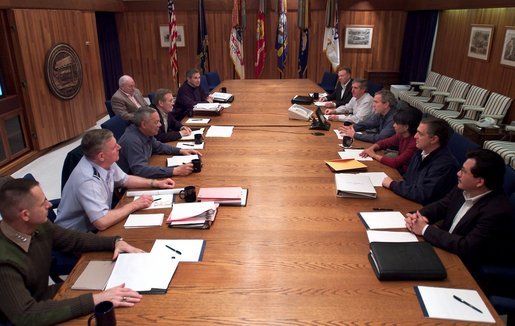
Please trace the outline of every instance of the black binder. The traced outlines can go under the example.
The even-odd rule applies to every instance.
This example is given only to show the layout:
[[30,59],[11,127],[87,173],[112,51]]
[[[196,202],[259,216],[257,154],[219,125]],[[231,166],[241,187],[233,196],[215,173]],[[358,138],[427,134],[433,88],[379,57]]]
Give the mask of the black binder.
[[372,242],[370,245],[370,252],[368,257],[376,276],[379,280],[441,280],[446,278],[447,274],[445,268],[430,243],[426,242]]
[[291,103],[294,104],[299,104],[308,105],[313,103],[313,98],[309,96],[304,96],[296,95],[292,98]]

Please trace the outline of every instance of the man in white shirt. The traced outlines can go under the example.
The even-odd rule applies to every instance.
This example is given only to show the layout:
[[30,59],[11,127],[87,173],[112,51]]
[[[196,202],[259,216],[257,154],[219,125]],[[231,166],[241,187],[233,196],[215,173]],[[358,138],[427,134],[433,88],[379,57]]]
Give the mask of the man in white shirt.
[[480,265],[485,263],[504,264],[510,265],[514,263],[513,248],[513,228],[511,222],[513,214],[510,203],[503,190],[503,186],[505,167],[504,160],[497,154],[488,150],[480,149],[468,153],[467,158],[458,174],[458,185],[445,197],[424,207],[415,213],[405,215],[406,227],[413,233],[423,236],[426,241],[438,247],[458,255],[472,273]]
[[335,109],[326,109],[324,114],[329,115],[329,120],[336,121],[346,121],[354,123],[358,123],[368,118],[373,112],[373,97],[366,92],[367,86],[367,81],[363,79],[356,79],[352,81],[352,94],[353,96],[350,102]]

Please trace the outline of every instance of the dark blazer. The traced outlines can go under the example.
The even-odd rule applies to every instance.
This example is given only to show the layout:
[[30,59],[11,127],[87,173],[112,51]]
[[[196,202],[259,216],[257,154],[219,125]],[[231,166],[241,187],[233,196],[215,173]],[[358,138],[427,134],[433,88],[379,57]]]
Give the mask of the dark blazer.
[[424,236],[425,240],[436,246],[460,256],[467,267],[472,271],[477,269],[478,265],[485,263],[491,263],[511,265],[515,264],[512,218],[512,210],[509,200],[502,191],[494,191],[478,200],[463,217],[456,226],[452,234],[448,232],[456,214],[464,202],[463,191],[455,187],[448,195],[440,200],[421,208],[420,213],[428,218],[430,224],[441,222],[440,228],[430,225],[425,231]]
[[[112,97],[111,99],[111,103],[113,111],[123,119],[129,121],[133,118],[134,112],[138,109],[134,103],[130,100],[128,96],[119,89],[118,89]],[[146,106],[148,105],[144,99],[139,89],[135,89],[134,96],[137,102],[142,106]]]
[[342,97],[342,86],[340,82],[338,82],[336,88],[334,92],[327,96],[327,101],[334,101],[336,105],[336,107],[347,104],[352,98],[352,91],[351,93],[353,79],[350,79],[346,86],[345,90]]
[[159,109],[154,105],[150,105],[158,111],[161,124],[158,133],[155,137],[159,141],[164,143],[173,141],[178,140],[182,138],[182,136],[179,131],[183,125],[174,118],[172,114],[168,114],[168,130],[165,130],[164,122],[163,117],[159,111]]

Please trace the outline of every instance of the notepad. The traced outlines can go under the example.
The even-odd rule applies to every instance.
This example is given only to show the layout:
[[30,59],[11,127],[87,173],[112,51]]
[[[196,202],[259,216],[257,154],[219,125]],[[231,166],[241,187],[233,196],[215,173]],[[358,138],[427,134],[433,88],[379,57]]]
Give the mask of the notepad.
[[130,214],[127,219],[124,225],[124,228],[135,228],[154,227],[161,226],[164,218],[164,213],[158,214]]
[[233,131],[234,127],[232,126],[210,126],[206,134],[206,137],[220,137],[227,138],[232,136]]
[[[152,203],[148,208],[144,208],[144,210],[157,209],[163,209],[170,208],[172,205],[174,201],[174,196],[173,194],[171,195],[152,195],[153,199]],[[137,200],[140,196],[135,196],[133,200]]]
[[398,211],[384,211],[380,212],[362,212],[358,213],[358,215],[368,229],[383,229],[402,228],[406,227],[403,215]]
[[[195,239],[156,239],[152,248],[151,253],[156,253],[160,255],[165,256],[175,257],[178,261],[185,262],[195,262],[202,261],[204,251],[206,242],[205,240]],[[165,246],[168,246],[176,250],[175,252]],[[179,255],[176,251],[180,251]]]
[[184,123],[187,124],[191,124],[196,125],[205,124],[209,123],[210,119],[208,118],[190,118]]
[[370,157],[367,157],[365,158],[358,155],[364,151],[361,149],[345,149],[345,151],[338,152],[339,155],[341,159],[354,159],[360,161],[372,161],[374,160]]
[[367,230],[367,236],[369,240],[369,243],[376,242],[418,242],[417,237],[413,233],[407,232],[397,231],[399,232],[393,231],[387,231]]
[[199,156],[196,154],[192,155],[178,155],[171,157],[167,158],[167,166],[170,167],[175,166],[179,166],[183,164],[189,163],[194,159],[199,159]]
[[337,197],[367,198],[377,198],[377,193],[368,176],[361,175],[357,174],[335,174],[336,189],[336,193]]
[[200,201],[212,201],[221,205],[228,206],[245,206],[247,201],[248,189],[243,188],[239,187],[213,187],[209,188],[200,188],[197,198]]
[[176,146],[177,147],[183,149],[204,149],[204,142],[201,144],[196,144],[193,142],[178,142]]
[[339,159],[335,160],[325,161],[327,165],[331,170],[331,171],[336,173],[343,172],[366,171],[367,167],[366,165],[356,160],[352,159]]

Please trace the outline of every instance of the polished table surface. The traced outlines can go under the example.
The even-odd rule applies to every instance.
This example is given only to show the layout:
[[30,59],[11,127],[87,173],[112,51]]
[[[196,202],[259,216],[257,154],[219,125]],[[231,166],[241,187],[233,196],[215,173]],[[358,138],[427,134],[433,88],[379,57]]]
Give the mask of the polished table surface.
[[[408,325],[465,323],[425,318],[415,295],[414,286],[423,285],[476,289],[485,297],[458,257],[437,249],[448,273],[447,280],[428,282],[379,282],[375,276],[367,259],[369,245],[364,227],[356,213],[378,207],[391,208],[405,213],[421,206],[404,199],[383,188],[377,188],[378,199],[336,198],[334,177],[323,161],[339,158],[337,154],[341,149],[333,129],[340,124],[333,122],[332,128],[321,136],[314,136],[308,128],[308,121],[288,120],[287,113],[292,96],[321,90],[316,84],[308,80],[229,80],[222,83],[235,97],[234,103],[218,117],[212,117],[210,125],[235,125],[232,138],[206,138],[203,153],[203,169],[201,173],[175,178],[178,187],[194,185],[198,187],[241,186],[249,189],[247,207],[220,207],[214,225],[208,230],[191,230],[171,229],[167,227],[125,230],[122,222],[101,233],[105,235],[122,235],[128,242],[149,251],[155,239],[206,239],[206,246],[202,263],[180,263],[166,295],[145,295],[140,303],[132,308],[116,309],[118,324],[147,324],[156,322],[169,324],[274,325],[303,325],[384,324]],[[109,259],[110,253],[92,253],[84,255],[59,292],[58,298],[75,296],[83,292],[69,289],[90,259]],[[396,171],[375,161],[366,163],[369,171],[384,171],[392,177],[400,178]],[[152,157],[152,164],[165,165],[166,155]],[[68,323],[85,325],[86,317]],[[491,305],[487,303],[497,322],[502,323]],[[355,146],[365,146],[369,144],[356,142]]]

